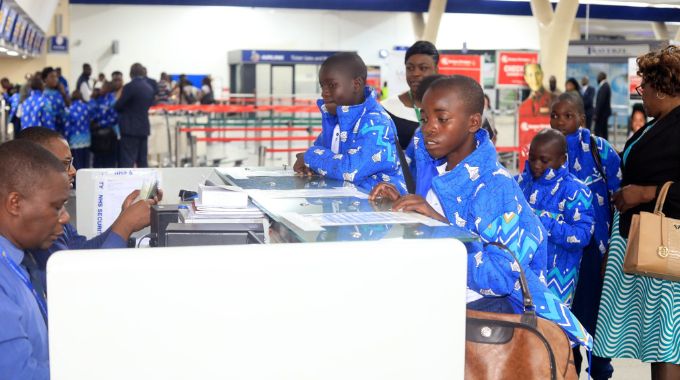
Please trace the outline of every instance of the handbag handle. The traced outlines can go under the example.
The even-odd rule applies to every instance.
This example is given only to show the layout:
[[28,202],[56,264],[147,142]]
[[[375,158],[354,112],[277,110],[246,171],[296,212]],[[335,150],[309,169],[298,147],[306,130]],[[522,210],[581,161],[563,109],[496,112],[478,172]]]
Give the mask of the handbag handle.
[[513,252],[508,247],[501,243],[495,242],[490,242],[485,245],[493,245],[509,253],[517,264],[519,269],[519,280],[522,293],[524,313],[521,318],[521,322],[529,325],[535,327],[537,323],[536,317],[535,306],[529,288],[524,271],[519,261]]
[[670,187],[673,183],[672,181],[665,182],[661,189],[657,198],[654,211],[655,214],[663,215],[663,214],[662,210]]

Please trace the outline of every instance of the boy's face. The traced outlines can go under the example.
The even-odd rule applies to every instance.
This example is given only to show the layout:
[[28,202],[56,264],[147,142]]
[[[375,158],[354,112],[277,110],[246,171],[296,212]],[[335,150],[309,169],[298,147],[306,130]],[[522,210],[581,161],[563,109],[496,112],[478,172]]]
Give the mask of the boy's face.
[[319,73],[319,82],[321,89],[321,94],[327,110],[330,114],[337,115],[337,106],[360,104],[357,100],[364,91],[359,78],[352,78],[349,73],[338,70],[332,67],[322,67]]
[[532,142],[529,153],[529,157],[528,159],[533,178],[540,178],[548,168],[551,168],[557,170],[563,165],[566,159],[566,154],[562,153],[558,143],[552,142],[545,142],[542,141],[538,142]]
[[554,104],[551,111],[551,115],[550,124],[553,129],[557,130],[566,136],[571,134],[577,131],[581,125],[585,124],[585,115],[580,113],[575,105],[568,101],[561,101]]
[[430,155],[436,159],[461,151],[461,147],[473,140],[474,135],[481,126],[481,115],[478,113],[470,115],[457,91],[441,87],[428,90],[423,98],[422,119],[422,129],[425,147]]
[[69,197],[70,187],[66,173],[49,172],[45,177],[42,184],[28,194],[10,193],[8,201],[12,210],[11,212],[17,217],[15,238],[21,249],[48,249],[63,232],[63,225],[69,222],[70,216],[64,206]]

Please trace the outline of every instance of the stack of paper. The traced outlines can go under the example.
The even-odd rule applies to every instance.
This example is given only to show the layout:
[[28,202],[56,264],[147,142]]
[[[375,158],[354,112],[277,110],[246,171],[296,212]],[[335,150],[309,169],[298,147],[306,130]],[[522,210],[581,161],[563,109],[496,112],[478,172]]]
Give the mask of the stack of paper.
[[208,206],[202,205],[198,200],[184,209],[180,209],[180,218],[182,222],[187,223],[245,223],[260,222],[265,216],[260,209],[252,205],[247,205],[243,208],[228,208]]
[[199,204],[206,207],[213,207],[239,209],[248,207],[248,196],[241,188],[234,186],[217,186],[199,185],[198,194]]

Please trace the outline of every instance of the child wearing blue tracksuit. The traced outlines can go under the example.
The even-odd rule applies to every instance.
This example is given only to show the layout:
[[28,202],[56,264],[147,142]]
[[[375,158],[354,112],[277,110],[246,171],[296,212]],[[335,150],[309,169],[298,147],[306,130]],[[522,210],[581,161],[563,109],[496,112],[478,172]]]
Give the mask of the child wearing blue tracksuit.
[[566,140],[560,132],[548,128],[540,132],[532,141],[528,159],[523,172],[518,178],[519,185],[525,197],[547,231],[548,235],[547,283],[549,289],[558,296],[565,305],[571,306],[578,279],[578,273],[584,248],[590,243],[594,226],[594,213],[592,205],[592,193],[588,187],[569,172],[566,166]]
[[73,164],[76,169],[90,168],[90,147],[91,141],[90,124],[92,120],[93,114],[89,105],[83,101],[79,90],[75,90],[72,95],[72,102],[69,108],[64,134],[67,141],[71,149],[73,160]]
[[[568,150],[568,170],[588,186],[593,194],[593,205],[595,216],[594,237],[589,245],[585,248],[579,272],[580,279],[574,297],[572,310],[589,332],[594,335],[602,288],[601,269],[608,246],[612,215],[610,201],[611,195],[619,189],[621,181],[620,157],[606,140],[593,136],[589,130],[581,127],[585,122],[585,113],[581,97],[565,93],[560,95],[552,106],[551,113],[551,127],[566,135]],[[613,370],[610,359],[592,356],[591,372],[594,379],[606,379],[611,377]],[[574,351],[576,368],[580,371],[582,359],[580,352]]]
[[403,192],[407,192],[396,149],[396,129],[393,122],[376,99],[372,90],[365,86],[366,74],[366,66],[356,53],[338,53],[328,58],[322,65],[319,76],[323,99],[318,102],[322,115],[322,132],[310,148],[304,153],[298,154],[294,169],[298,173],[308,174],[315,173],[332,178],[350,182],[367,191],[380,182],[388,182],[393,184]]
[[[486,131],[482,129],[483,90],[473,79],[457,75],[435,81],[426,92],[423,101],[423,124],[418,136],[415,153],[418,176],[416,194],[401,196],[392,184],[379,184],[370,194],[370,199],[383,198],[394,200],[393,210],[414,211],[442,221],[447,221],[478,235],[481,241],[467,244],[468,254],[468,308],[500,312],[522,312],[523,298],[518,282],[520,265],[525,273],[538,315],[559,324],[572,340],[588,347],[592,347],[592,338],[564,304],[546,286],[547,233],[526,201],[517,183],[499,163],[495,149]],[[508,252],[488,243],[499,243],[506,246],[517,258],[518,264]]]

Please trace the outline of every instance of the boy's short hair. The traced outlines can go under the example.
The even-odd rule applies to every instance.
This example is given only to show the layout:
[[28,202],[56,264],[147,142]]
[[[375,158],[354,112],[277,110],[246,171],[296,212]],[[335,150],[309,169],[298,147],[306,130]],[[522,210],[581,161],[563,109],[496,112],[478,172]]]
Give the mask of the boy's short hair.
[[55,156],[49,151],[43,147],[33,142],[24,140],[13,140],[0,145],[0,160],[3,164],[0,167],[0,195],[6,196],[11,192],[15,191],[23,195],[28,195],[43,181],[47,173],[65,173],[64,164]]
[[416,41],[412,46],[407,49],[405,57],[405,62],[413,55],[421,54],[431,56],[434,62],[435,66],[438,65],[439,57],[439,53],[437,49],[434,44],[428,41]]
[[564,101],[572,103],[576,107],[579,114],[584,115],[585,113],[584,104],[582,99],[580,95],[564,92],[555,98],[551,106],[551,107],[560,102]]
[[58,132],[48,128],[35,126],[37,127],[32,127],[26,128],[18,132],[15,136],[15,140],[19,140],[28,141],[42,146],[46,146],[52,141],[56,139],[64,139],[63,135]]
[[560,154],[565,155],[567,154],[567,144],[566,137],[562,133],[557,130],[551,128],[547,128],[540,131],[532,140],[531,145],[537,144],[538,145],[550,143],[556,143],[560,149]]
[[445,78],[446,76],[442,74],[433,74],[422,79],[415,92],[414,97],[414,101],[422,102],[422,99],[425,93],[432,83],[441,78]]
[[344,71],[351,75],[352,78],[361,78],[365,84],[367,77],[367,67],[359,55],[354,52],[341,52],[333,55],[328,58],[322,63],[321,68],[331,68]]
[[431,84],[429,90],[443,88],[457,93],[464,104],[466,110],[470,115],[478,113],[482,115],[484,108],[484,93],[479,83],[472,78],[460,75],[453,75],[438,79]]

